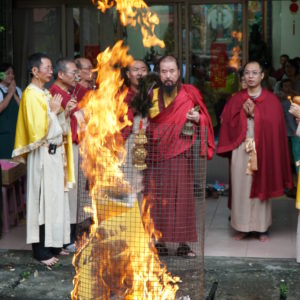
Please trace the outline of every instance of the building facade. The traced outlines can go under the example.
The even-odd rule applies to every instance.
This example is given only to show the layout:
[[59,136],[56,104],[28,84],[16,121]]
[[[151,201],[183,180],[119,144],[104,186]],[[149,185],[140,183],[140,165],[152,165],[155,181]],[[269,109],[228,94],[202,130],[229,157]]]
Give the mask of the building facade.
[[158,37],[165,42],[165,48],[154,47],[146,48],[142,46],[142,38],[139,28],[121,27],[117,11],[111,8],[102,14],[90,0],[1,0],[0,25],[5,26],[5,31],[0,33],[0,50],[1,60],[11,62],[15,65],[15,71],[18,85],[25,87],[28,81],[28,75],[26,69],[26,60],[29,54],[39,51],[47,53],[54,62],[61,56],[88,56],[95,62],[96,54],[121,39],[130,47],[129,51],[134,57],[145,59],[152,67],[158,57],[167,53],[175,55],[182,66],[181,74],[184,82],[195,84],[204,92],[204,96],[210,101],[217,111],[221,109],[223,100],[239,88],[238,70],[249,59],[264,59],[270,61],[275,68],[279,67],[279,54],[286,53],[292,57],[300,56],[300,44],[295,42],[300,39],[300,21],[299,12],[291,9],[292,4],[298,5],[297,1],[279,0],[255,0],[150,0],[146,2],[153,12],[157,13],[160,22],[155,31]]

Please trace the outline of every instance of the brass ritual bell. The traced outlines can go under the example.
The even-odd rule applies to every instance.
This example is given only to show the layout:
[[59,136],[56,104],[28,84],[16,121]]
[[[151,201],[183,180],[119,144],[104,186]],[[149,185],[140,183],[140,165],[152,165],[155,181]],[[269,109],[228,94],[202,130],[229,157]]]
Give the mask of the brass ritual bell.
[[[181,131],[182,134],[188,136],[193,136],[194,134],[194,127],[193,122],[192,122],[189,120],[187,120],[183,127]],[[200,110],[200,106],[197,106],[193,108],[192,107],[191,112],[195,111],[199,111]]]
[[144,146],[147,142],[147,138],[145,134],[145,132],[143,128],[142,129],[143,125],[142,119],[140,122],[139,131],[136,135],[134,141],[134,146],[132,150],[132,163],[136,168],[138,170],[145,170],[147,167],[145,160],[147,156],[147,151]]

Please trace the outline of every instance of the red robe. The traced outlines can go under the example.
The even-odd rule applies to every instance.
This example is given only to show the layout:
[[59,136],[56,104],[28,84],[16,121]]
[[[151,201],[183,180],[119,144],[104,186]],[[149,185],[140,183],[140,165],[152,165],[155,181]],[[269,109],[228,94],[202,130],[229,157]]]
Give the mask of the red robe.
[[[67,92],[62,89],[57,85],[53,83],[49,90],[52,95],[59,94],[63,97],[62,103],[62,107],[65,109],[67,104],[71,99],[72,97],[76,99],[79,102],[84,96],[87,93],[88,89],[83,86],[79,84],[76,85],[75,90],[74,89],[69,92]],[[72,135],[72,139],[73,143],[77,143],[78,145],[77,126],[77,120],[74,114],[78,110],[78,106],[70,112],[70,124]]]
[[[148,202],[151,207],[151,214],[156,229],[160,231],[162,235],[161,240],[167,242],[193,242],[197,241],[195,209],[194,192],[194,159],[193,146],[197,135],[196,124],[194,130],[194,136],[190,137],[181,135],[181,130],[187,120],[186,115],[189,110],[197,105],[200,105],[200,127],[202,134],[200,134],[201,139],[200,156],[211,159],[214,151],[214,140],[213,131],[209,115],[199,92],[194,86],[182,84],[179,88],[178,94],[168,107],[164,107],[161,90],[159,93],[159,114],[150,120],[150,124],[147,129],[148,142],[147,147],[148,154],[147,163],[148,168],[145,173],[145,192]],[[207,131],[207,149],[205,146],[205,127]]]
[[[284,194],[284,188],[292,188],[292,180],[285,124],[284,115],[281,104],[277,97],[264,88],[261,95],[255,99],[254,118],[254,137],[256,146],[258,170],[254,171],[250,196],[250,198],[258,198],[262,200],[267,200],[270,198],[278,197]],[[247,117],[242,104],[249,98],[247,90],[243,90],[235,95],[229,100],[224,109],[221,116],[221,126],[217,151],[217,155],[231,157],[231,152],[239,146],[246,139],[247,125]]]

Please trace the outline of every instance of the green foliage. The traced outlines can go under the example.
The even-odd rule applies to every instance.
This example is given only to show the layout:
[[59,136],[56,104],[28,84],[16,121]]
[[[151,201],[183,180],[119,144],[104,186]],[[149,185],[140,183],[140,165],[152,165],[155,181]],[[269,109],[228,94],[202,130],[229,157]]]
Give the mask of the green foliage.
[[0,32],[3,32],[5,30],[4,26],[1,26],[0,24]]
[[3,81],[5,78],[6,77],[5,72],[0,72],[0,81]]
[[25,279],[29,277],[31,273],[29,272],[31,271],[23,271],[21,274],[21,279],[25,280]]
[[287,292],[288,292],[286,284],[284,280],[281,280],[280,285],[280,300],[283,300],[287,298]]

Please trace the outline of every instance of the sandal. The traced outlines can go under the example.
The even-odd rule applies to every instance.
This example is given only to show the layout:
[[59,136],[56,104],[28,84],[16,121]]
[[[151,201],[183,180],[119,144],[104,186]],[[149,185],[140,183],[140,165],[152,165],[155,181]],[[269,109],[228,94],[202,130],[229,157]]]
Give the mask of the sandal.
[[194,251],[192,251],[190,247],[186,244],[182,244],[177,248],[176,255],[179,256],[180,256],[188,258],[192,258],[196,257],[196,255]]
[[164,245],[166,244],[160,243],[156,243],[155,246],[157,250],[158,255],[163,256],[168,256],[168,248]]

